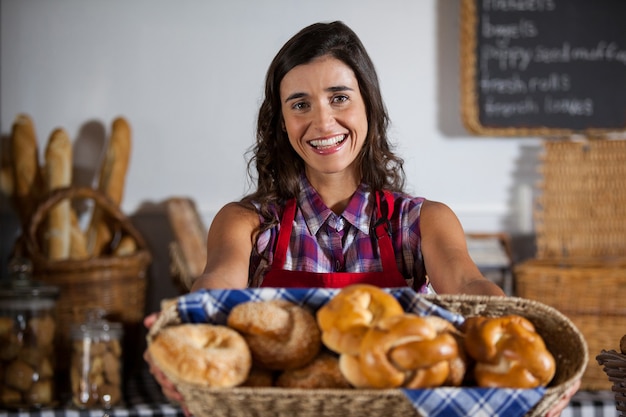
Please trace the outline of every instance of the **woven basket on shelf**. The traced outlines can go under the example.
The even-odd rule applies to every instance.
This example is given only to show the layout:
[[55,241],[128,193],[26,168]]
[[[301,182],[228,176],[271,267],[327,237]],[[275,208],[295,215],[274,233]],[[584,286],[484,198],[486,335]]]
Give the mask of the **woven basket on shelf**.
[[[418,412],[399,389],[376,390],[372,389],[301,389],[237,387],[233,388],[211,388],[177,381],[174,376],[169,376],[183,395],[187,406],[195,417],[232,417],[244,415],[253,415],[257,417],[291,415],[301,417],[360,417],[364,415],[397,415],[419,417]],[[509,314],[520,314],[532,321],[556,359],[557,365],[556,374],[544,396],[527,415],[532,416],[543,416],[574,383],[581,376],[588,359],[587,348],[583,337],[569,319],[554,309],[538,302],[514,297],[498,297],[459,295],[423,296],[452,312],[467,316],[475,315],[498,316]],[[152,327],[148,336],[149,342],[161,329],[182,322],[174,303],[170,303],[161,313],[157,321]]]
[[[84,187],[76,188],[71,187],[53,191],[36,209],[23,239],[25,254],[32,260],[34,279],[60,288],[60,294],[57,304],[57,321],[59,325],[60,347],[60,356],[69,355],[69,333],[72,324],[84,321],[87,310],[94,308],[103,308],[110,320],[118,321],[125,325],[125,332],[131,337],[141,323],[145,315],[146,273],[152,258],[143,237],[114,203],[103,194],[91,188]],[[137,250],[132,254],[125,256],[103,256],[82,260],[68,260],[54,261],[47,258],[39,244],[38,235],[50,209],[65,199],[75,200],[82,199],[91,199],[99,207],[103,209],[114,225],[119,226],[120,233],[130,235],[137,242]]]
[[626,355],[622,354],[615,350],[602,350],[600,354],[596,358],[599,365],[603,366],[603,370],[607,375],[609,380],[612,384],[612,390],[615,396],[616,407],[622,417],[626,417]]
[[599,259],[626,256],[626,140],[607,140],[571,141],[545,141],[540,172],[543,179],[539,185],[540,193],[537,199],[534,212],[537,252],[537,259]]
[[[534,259],[521,263],[514,268],[517,294],[526,298],[539,301],[554,307],[569,317],[585,337],[591,354],[596,354],[602,350],[615,347],[617,338],[626,328],[626,306],[623,302],[626,297],[626,262],[606,263],[581,262],[557,263],[547,260]],[[591,390],[611,389],[611,385],[600,367],[594,362],[590,362],[583,376],[581,388]]]
[[[610,349],[626,327],[626,306],[623,302],[626,297],[626,140],[597,139],[582,141],[563,140],[545,141],[540,170],[542,177],[534,210],[537,254],[535,258],[514,266],[515,295],[539,301],[554,307],[568,316],[585,336],[591,353],[596,355],[603,349]],[[582,380],[582,389],[597,390],[610,389],[611,385],[600,367],[595,362],[589,364]]]

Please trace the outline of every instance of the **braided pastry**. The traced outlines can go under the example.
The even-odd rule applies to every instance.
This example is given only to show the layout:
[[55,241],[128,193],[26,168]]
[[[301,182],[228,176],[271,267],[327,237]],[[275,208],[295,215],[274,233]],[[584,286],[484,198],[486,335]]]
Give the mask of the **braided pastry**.
[[401,315],[392,316],[379,321],[367,332],[363,338],[358,356],[342,355],[340,364],[350,382],[357,387],[388,388],[402,387],[411,388],[429,388],[445,385],[461,385],[465,372],[465,363],[462,352],[455,336],[456,330],[448,321],[438,317],[421,317],[414,314],[406,313]]
[[548,351],[542,338],[536,331],[534,325],[526,318],[516,315],[510,315],[501,317],[470,317],[466,319],[463,329],[465,333],[465,349],[468,355],[475,360],[474,376],[478,385],[488,387],[531,388],[548,385],[555,373],[555,360],[552,354]]
[[326,304],[317,311],[317,321],[322,333],[322,340],[325,346],[337,353],[344,353],[355,355],[359,353],[361,340],[370,327],[378,321],[390,316],[399,315],[404,313],[402,306],[392,295],[380,288],[367,284],[355,284],[343,288]]

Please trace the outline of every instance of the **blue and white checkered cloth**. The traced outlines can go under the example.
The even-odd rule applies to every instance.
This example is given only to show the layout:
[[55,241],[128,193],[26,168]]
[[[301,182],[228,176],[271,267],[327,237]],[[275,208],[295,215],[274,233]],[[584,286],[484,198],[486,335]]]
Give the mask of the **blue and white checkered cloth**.
[[[545,392],[545,388],[529,389],[500,389],[465,387],[440,387],[442,388],[417,390],[409,389],[401,389],[414,406],[420,415],[432,417],[467,416],[493,416],[512,417],[525,415],[542,397]],[[182,321],[188,323],[202,323],[225,324],[230,311],[235,305],[249,301],[263,301],[279,299],[287,300],[315,311],[331,299],[340,290],[315,288],[301,289],[258,288],[238,290],[202,290],[184,295],[178,299],[178,312]],[[396,297],[405,310],[420,315],[435,315],[445,318],[457,326],[463,323],[464,317],[443,308],[429,301],[409,288],[385,289]]]

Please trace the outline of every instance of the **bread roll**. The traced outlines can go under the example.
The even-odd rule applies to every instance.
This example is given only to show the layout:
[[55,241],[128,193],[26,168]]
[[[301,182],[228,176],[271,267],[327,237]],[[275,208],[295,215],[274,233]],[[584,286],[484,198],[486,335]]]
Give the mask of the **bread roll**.
[[343,288],[326,304],[317,311],[317,321],[322,332],[322,340],[325,346],[337,353],[345,353],[358,356],[361,340],[370,327],[380,320],[390,316],[399,315],[404,313],[402,306],[391,294],[380,288],[367,284],[357,284]]
[[23,226],[27,227],[31,217],[43,193],[43,182],[39,160],[38,147],[34,124],[30,117],[25,114],[19,114],[13,123],[11,137],[11,145],[13,160],[13,178],[14,182],[13,193],[18,212]]
[[[68,134],[62,128],[57,128],[51,133],[45,152],[45,177],[46,188],[48,192],[71,185],[72,161],[72,145]],[[70,199],[64,199],[49,210],[46,237],[48,258],[52,260],[61,260],[68,259],[70,255],[71,231],[71,203]]]
[[465,349],[469,356],[476,361],[474,369],[474,376],[477,384],[484,387],[531,388],[548,385],[555,373],[555,359],[547,349],[541,336],[537,333],[533,324],[526,318],[516,315],[509,315],[501,317],[467,317],[463,327],[465,334]]
[[244,339],[236,331],[225,326],[206,324],[182,324],[167,327],[159,331],[148,347],[149,353],[155,364],[167,375],[176,382],[183,382],[212,387],[232,387],[243,383],[247,378],[251,368],[251,357],[249,349]]
[[273,371],[258,367],[253,365],[251,369],[247,378],[240,386],[245,387],[272,387],[274,383],[275,376]]
[[260,366],[272,370],[282,370],[299,368],[311,362],[319,352],[321,348],[320,332],[312,313],[300,306],[285,300],[272,300],[274,301],[247,302],[236,305],[231,311],[227,319],[227,325],[240,332],[245,339],[250,349],[255,363]]
[[[114,120],[112,124],[112,130],[106,153],[100,170],[99,179],[98,190],[108,196],[115,204],[120,205],[122,201],[125,183],[125,179],[129,163],[131,150],[131,133],[130,126],[124,118],[120,117]],[[87,239],[88,251],[90,255],[100,255],[105,247],[110,241],[113,235],[106,224],[103,215],[102,210],[96,207],[93,212],[91,221],[87,231]]]
[[276,386],[284,388],[321,389],[326,388],[351,388],[350,384],[340,371],[337,356],[327,351],[322,351],[319,355],[314,358],[313,361],[301,368],[284,371],[278,377],[276,381]]
[[409,313],[392,316],[379,321],[371,327],[362,340],[358,363],[360,370],[372,388],[432,388],[444,385],[460,385],[466,369],[454,370],[455,366],[464,366],[458,360],[461,349],[453,335],[456,330],[450,323],[441,318],[432,316],[422,317]]

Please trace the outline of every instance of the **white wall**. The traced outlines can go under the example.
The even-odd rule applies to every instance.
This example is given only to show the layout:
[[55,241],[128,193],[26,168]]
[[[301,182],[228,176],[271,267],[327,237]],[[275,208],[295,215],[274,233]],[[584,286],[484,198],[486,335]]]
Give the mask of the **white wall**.
[[99,141],[108,131],[113,118],[123,114],[133,127],[133,149],[123,208],[129,214],[146,204],[181,195],[193,197],[207,223],[222,205],[247,191],[244,153],[253,142],[255,121],[267,65],[280,46],[299,29],[315,21],[343,20],[358,33],[376,64],[392,123],[391,136],[405,160],[410,192],[447,203],[457,212],[467,231],[530,231],[530,189],[536,179],[535,165],[539,139],[477,138],[464,131],[460,118],[459,18],[460,0],[319,0],[309,3],[290,0],[249,1],[163,0],[1,0],[0,134],[7,136],[16,113],[29,112],[35,122],[42,150],[52,129],[63,126],[74,139],[77,171],[94,171]]

